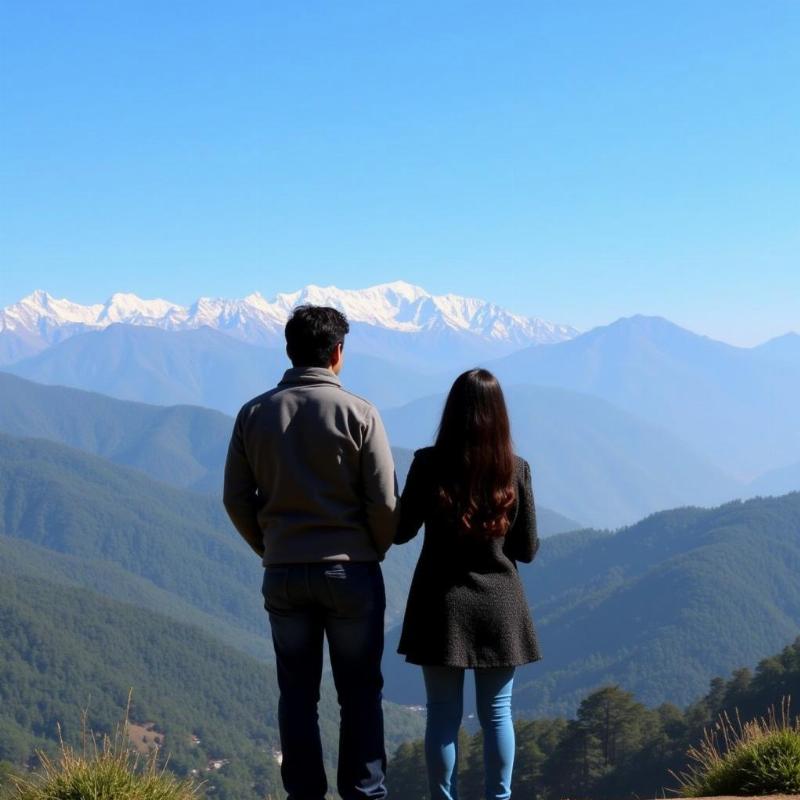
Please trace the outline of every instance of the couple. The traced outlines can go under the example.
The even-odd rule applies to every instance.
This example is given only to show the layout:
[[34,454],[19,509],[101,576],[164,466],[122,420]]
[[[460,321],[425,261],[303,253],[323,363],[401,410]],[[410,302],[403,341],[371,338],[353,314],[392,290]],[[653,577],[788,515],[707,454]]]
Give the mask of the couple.
[[392,455],[383,425],[374,405],[342,388],[339,378],[348,323],[344,315],[331,307],[302,306],[295,309],[285,328],[288,355],[292,364],[277,387],[245,403],[236,417],[225,466],[224,505],[237,530],[262,559],[264,608],[269,612],[280,693],[278,719],[283,757],[281,772],[289,800],[323,800],[327,791],[317,714],[323,659],[323,636],[327,636],[332,670],[341,712],[338,790],[344,800],[386,797],[381,662],[383,649],[385,596],[380,563],[391,544],[407,543],[425,524],[425,538],[410,590],[398,651],[422,667],[427,696],[425,748],[431,798],[453,800],[456,796],[455,772],[465,669],[475,669],[477,711],[483,732],[487,799],[509,798],[514,751],[514,734],[510,707],[514,667],[541,658],[515,562],[531,562],[539,546],[529,464],[512,453],[507,412],[498,382],[485,370],[469,370],[456,380],[448,396],[435,444],[417,451],[399,499]]

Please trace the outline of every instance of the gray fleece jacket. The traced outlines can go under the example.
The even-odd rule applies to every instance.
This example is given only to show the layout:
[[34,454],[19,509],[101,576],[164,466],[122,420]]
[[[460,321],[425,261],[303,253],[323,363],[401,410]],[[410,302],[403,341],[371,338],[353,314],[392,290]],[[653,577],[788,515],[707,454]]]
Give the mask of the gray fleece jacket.
[[393,539],[399,511],[397,482],[391,451],[380,416],[371,403],[343,389],[339,378],[328,368],[289,368],[277,387],[246,402],[237,414],[227,454],[224,478],[223,503],[234,525],[246,541],[262,558],[262,565],[333,560],[366,561],[382,560]]

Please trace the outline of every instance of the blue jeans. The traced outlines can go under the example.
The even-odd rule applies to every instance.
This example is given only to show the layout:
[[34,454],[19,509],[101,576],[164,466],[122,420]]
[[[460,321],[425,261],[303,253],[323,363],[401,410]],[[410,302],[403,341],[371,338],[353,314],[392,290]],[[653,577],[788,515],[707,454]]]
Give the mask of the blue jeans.
[[340,727],[337,787],[343,800],[360,800],[385,797],[386,754],[384,744],[381,667],[385,594],[382,574],[379,562],[326,562],[265,566],[262,592],[272,631],[280,693],[278,715],[282,754],[281,774],[289,800],[323,800],[327,790],[317,712],[323,663],[323,637],[327,634],[332,672],[340,707]]
[[[427,716],[425,746],[431,800],[457,800],[457,785],[455,772],[458,758],[458,735],[463,713],[463,697],[464,669],[444,666],[422,666],[427,696]],[[511,779],[514,757],[515,737],[511,713],[511,701],[514,667],[475,668],[476,697],[477,711],[484,738],[484,767],[486,796],[487,800],[505,800],[511,796]]]

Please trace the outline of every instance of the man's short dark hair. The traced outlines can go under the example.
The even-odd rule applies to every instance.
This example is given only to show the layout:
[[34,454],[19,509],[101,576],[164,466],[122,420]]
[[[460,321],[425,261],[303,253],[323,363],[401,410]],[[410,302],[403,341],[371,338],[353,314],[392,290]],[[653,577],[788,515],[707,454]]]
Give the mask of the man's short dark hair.
[[344,342],[344,337],[349,331],[349,324],[345,315],[335,308],[306,304],[295,308],[285,326],[285,334],[287,346],[287,353],[294,367],[325,367],[329,366],[333,351],[339,342]]

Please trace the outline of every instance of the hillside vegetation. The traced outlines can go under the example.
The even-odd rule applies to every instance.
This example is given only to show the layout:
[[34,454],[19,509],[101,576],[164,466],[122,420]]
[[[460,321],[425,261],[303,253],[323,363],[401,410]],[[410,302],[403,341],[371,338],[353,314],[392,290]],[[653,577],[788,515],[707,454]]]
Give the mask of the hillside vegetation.
[[259,607],[260,561],[235,533],[218,499],[174,488],[150,479],[135,469],[119,466],[68,447],[38,439],[22,439],[0,434],[0,533],[64,554],[113,564],[234,627],[259,633],[263,630],[263,610]]
[[[224,463],[234,418],[220,412],[192,405],[162,406],[124,400],[93,392],[62,386],[45,385],[0,371],[0,432],[17,437],[36,437],[68,445],[82,451],[101,456],[117,464],[135,467],[156,480],[178,487],[219,495],[222,489]],[[579,523],[540,505],[540,527],[545,535],[581,528]],[[403,486],[411,457],[410,450],[394,447],[393,452],[399,484]]]
[[[266,644],[254,642],[251,634],[262,636],[265,617],[259,592],[263,573],[259,558],[246,546],[230,523],[219,498],[167,486],[131,468],[120,466],[69,447],[39,439],[12,437],[0,433],[0,535],[24,541],[55,553],[79,559],[81,566],[40,553],[32,555],[36,563],[48,562],[46,573],[51,579],[56,570],[73,582],[83,576],[82,584],[94,589],[101,585],[111,596],[139,604],[139,600],[126,587],[136,584],[142,591],[141,604],[148,607],[171,596],[164,610],[180,610],[183,621],[200,622],[202,617],[183,614],[192,608],[216,628],[221,626],[251,653],[267,656]],[[414,564],[414,553],[398,549],[391,551],[384,568],[388,597],[387,623],[398,619],[404,605],[404,595]],[[397,467],[402,478],[407,470],[410,453],[396,451]],[[119,583],[117,579],[122,571],[130,574]]]
[[[116,464],[134,467],[158,481],[174,486],[219,496],[222,491],[224,465],[234,418],[217,411],[192,405],[162,406],[118,399],[98,393],[62,386],[45,385],[0,371],[0,432],[16,437],[34,437],[64,444],[87,453],[98,455]],[[411,454],[402,448],[392,448],[399,481],[404,482]],[[560,530],[574,529],[578,524],[560,519]]]
[[[651,709],[632,693],[617,685],[602,686],[582,698],[573,718],[545,717],[533,720],[521,718],[516,721],[517,745],[512,788],[514,795],[529,800],[557,800],[566,796],[575,800],[614,800],[669,796],[680,787],[674,773],[684,772],[692,761],[686,751],[701,744],[705,729],[711,729],[724,714],[735,721],[737,710],[742,722],[765,715],[770,707],[779,708],[783,697],[800,695],[800,637],[779,653],[760,661],[754,673],[746,668],[737,669],[729,679],[714,677],[704,695],[682,709],[668,702]],[[400,800],[424,800],[428,797],[422,740],[402,744],[390,765],[393,795]],[[484,790],[481,734],[470,735],[462,731],[460,742],[459,799],[482,800]],[[794,753],[795,743],[791,741],[785,751],[782,783],[761,784],[761,788],[795,785],[798,760]],[[753,769],[749,776],[730,776],[724,794],[749,793],[745,780],[752,780]]]
[[[231,525],[219,498],[165,485],[135,470],[54,442],[0,434],[0,535],[24,540],[40,548],[80,559],[81,568],[40,552],[31,556],[36,563],[48,560],[46,575],[52,579],[56,571],[91,588],[103,587],[103,592],[127,601],[148,606],[165,603],[164,611],[179,613],[182,620],[203,624],[200,614],[215,628],[224,625],[227,639],[264,658],[269,651],[261,636],[264,618],[258,591],[262,575],[260,563]],[[383,566],[388,596],[387,625],[399,620],[417,553],[411,548],[392,548]],[[412,453],[397,448],[394,453],[399,482],[404,483]],[[135,429],[135,420],[126,415],[130,404],[114,400],[113,417]],[[569,522],[555,513],[542,512],[543,536],[549,527],[562,528]],[[81,418],[77,403],[72,410],[72,419]],[[62,389],[53,390],[55,402],[61,400]],[[60,407],[54,402],[48,418]],[[137,585],[136,592],[124,588]],[[120,578],[121,570],[131,574]]]
[[548,540],[531,569],[522,571],[542,639],[544,661],[523,670],[518,684],[519,704],[530,713],[572,713],[582,695],[597,685],[609,682],[620,684],[650,705],[666,701],[684,704],[693,700],[714,675],[725,674],[741,663],[755,663],[797,636],[800,622],[800,491],[783,496],[730,502],[711,509],[686,508],[660,512],[613,534],[579,533]]
[[[601,682],[618,681],[649,702],[688,702],[712,676],[733,668],[743,657],[755,662],[795,633],[800,616],[800,591],[795,578],[800,562],[800,493],[729,503],[714,509],[685,508],[659,513],[618,532],[580,531],[546,539],[534,564],[521,566],[542,643],[544,660],[519,672],[517,703],[529,713],[572,713],[583,695]],[[116,598],[196,624],[253,655],[269,657],[260,594],[260,562],[240,540],[216,500],[160,484],[135,471],[48,441],[0,436],[0,531],[9,559],[17,538],[16,563],[38,564],[40,577],[89,587]],[[388,623],[399,622],[416,553],[414,547],[393,547],[383,567],[389,592]],[[390,631],[386,649],[387,698],[414,705],[423,699],[418,673],[394,654],[396,638]],[[33,544],[30,556],[18,548]]]
[[212,612],[202,611],[180,596],[157,586],[147,579],[128,571],[116,564],[107,560],[63,554],[17,538],[0,535],[0,573],[42,579],[54,584],[76,588],[87,588],[96,593],[138,607],[144,612],[156,612],[181,622],[200,627],[224,643],[263,661],[272,660],[272,650],[266,617],[261,610],[262,627],[260,631],[227,624]]
[[[183,776],[194,768],[214,786],[214,795],[225,800],[254,800],[278,789],[277,683],[273,668],[229,647],[195,627],[81,589],[59,585],[41,579],[15,576],[2,568],[0,586],[0,759],[19,765],[30,762],[37,746],[54,754],[58,722],[67,741],[79,746],[81,709],[86,709],[94,731],[110,733],[126,708],[129,688],[134,688],[130,719],[162,737],[163,757],[168,753],[170,769]],[[330,764],[335,764],[335,745],[338,734],[338,708],[332,688],[327,681],[320,708],[321,724]],[[419,715],[387,707],[389,740],[395,744],[420,732]],[[210,760],[225,760],[221,769],[206,772]]]
[[[78,747],[81,709],[87,708],[92,727],[99,732],[110,732],[125,708],[129,689],[133,687],[131,719],[140,723],[154,722],[170,754],[170,767],[181,775],[194,768],[204,772],[211,758],[231,759],[231,769],[213,777],[221,798],[259,797],[278,780],[273,750],[280,747],[276,727],[277,693],[273,669],[227,647],[193,627],[78,589],[4,573],[0,585],[0,751],[0,758],[18,764],[30,762],[35,746],[54,754],[59,722],[66,740]],[[329,739],[335,729],[333,709],[329,700],[322,713]],[[256,794],[248,788],[253,780],[260,789]]]
[[[710,509],[688,507],[660,512],[617,532],[586,530],[546,538],[532,565],[519,565],[540,639],[543,660],[520,669],[515,682],[515,706],[525,716],[574,713],[585,694],[606,683],[620,684],[650,706],[666,701],[684,704],[698,696],[713,676],[728,672],[744,661],[754,663],[796,636],[800,623],[800,492],[780,497],[735,501]],[[400,703],[421,702],[424,694],[418,670],[395,656],[386,659],[387,696]],[[392,629],[386,651],[393,654],[400,631]]]
[[99,455],[117,464],[135,467],[156,479],[175,486],[203,491],[221,492],[223,465],[234,420],[220,412],[195,406],[183,405],[166,407],[117,399],[101,394],[63,386],[50,386],[34,382],[0,371],[0,431],[14,436],[42,438],[69,445],[83,451]]

